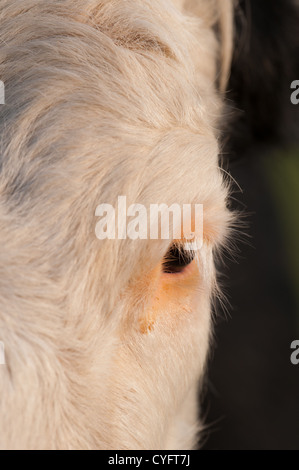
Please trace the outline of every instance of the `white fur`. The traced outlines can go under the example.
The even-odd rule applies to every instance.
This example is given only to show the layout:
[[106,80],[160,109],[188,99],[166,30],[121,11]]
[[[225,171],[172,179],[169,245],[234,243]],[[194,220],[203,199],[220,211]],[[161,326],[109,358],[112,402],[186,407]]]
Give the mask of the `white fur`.
[[[213,252],[224,241],[229,217],[226,207],[227,190],[218,167],[218,126],[223,103],[218,88],[219,78],[223,89],[228,71],[231,18],[227,19],[227,27],[218,7],[222,1],[201,0],[190,2],[163,0],[0,0],[0,78],[6,85],[6,105],[0,108],[1,127],[0,220],[0,340],[5,343],[6,365],[0,367],[0,448],[12,449],[178,449],[195,447],[199,428],[197,404],[198,384],[204,372],[211,328],[211,300],[215,287]],[[118,195],[126,195],[129,203],[204,203],[207,241],[199,256],[200,278],[196,287],[178,289],[176,299],[167,296],[162,308],[155,297],[160,280],[156,270],[168,249],[168,241],[99,241],[95,236],[95,209],[100,202],[116,205]],[[141,332],[139,322],[151,316],[153,308],[158,312],[152,330]],[[214,27],[221,20],[228,46],[215,36]],[[192,304],[192,309],[184,307],[185,295]],[[223,78],[219,62],[225,53]]]

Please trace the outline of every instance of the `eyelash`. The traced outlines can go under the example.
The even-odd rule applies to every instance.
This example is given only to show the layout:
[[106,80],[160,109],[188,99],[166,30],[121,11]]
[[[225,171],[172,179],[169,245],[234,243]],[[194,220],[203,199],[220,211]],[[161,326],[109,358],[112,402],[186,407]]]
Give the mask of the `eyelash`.
[[169,249],[163,260],[162,267],[163,273],[168,274],[180,274],[192,263],[195,258],[195,251],[189,251],[185,250],[183,246],[177,244],[173,244]]

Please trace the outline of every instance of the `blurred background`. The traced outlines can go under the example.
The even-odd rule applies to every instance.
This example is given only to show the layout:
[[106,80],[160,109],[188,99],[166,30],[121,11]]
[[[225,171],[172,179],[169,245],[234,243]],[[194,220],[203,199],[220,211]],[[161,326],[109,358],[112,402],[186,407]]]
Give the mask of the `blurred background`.
[[240,16],[235,20],[239,46],[235,56],[228,98],[236,113],[233,122],[233,135],[225,146],[226,167],[238,184],[234,185],[231,206],[245,214],[247,236],[243,236],[233,260],[226,260],[221,281],[228,300],[228,315],[219,305],[216,326],[216,340],[210,362],[204,407],[207,425],[205,449],[299,450],[299,366],[292,365],[290,344],[299,338],[299,105],[290,104],[291,82],[299,79],[299,17],[292,1],[247,0],[241,3]]
[[209,426],[206,449],[299,449],[299,366],[292,365],[290,359],[292,342],[299,339],[299,149],[279,151],[262,147],[258,159],[256,153],[233,168],[231,172],[242,188],[242,194],[236,190],[235,197],[239,200],[233,204],[250,213],[247,219],[250,225],[246,230],[250,236],[244,243],[239,243],[240,252],[236,254],[236,261],[227,261],[222,282],[230,305],[228,309],[230,317],[226,316],[219,306],[216,330],[216,343],[210,366],[207,398],[205,407]]

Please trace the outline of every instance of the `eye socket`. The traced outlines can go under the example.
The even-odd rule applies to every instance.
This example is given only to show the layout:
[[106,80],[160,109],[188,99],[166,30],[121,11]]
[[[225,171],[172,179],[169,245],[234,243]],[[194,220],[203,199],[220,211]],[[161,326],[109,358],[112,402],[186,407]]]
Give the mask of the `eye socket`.
[[175,274],[182,273],[186,267],[190,265],[195,258],[195,251],[185,250],[183,245],[173,244],[170,248],[166,255],[165,254],[164,260],[162,265],[163,273],[168,274]]

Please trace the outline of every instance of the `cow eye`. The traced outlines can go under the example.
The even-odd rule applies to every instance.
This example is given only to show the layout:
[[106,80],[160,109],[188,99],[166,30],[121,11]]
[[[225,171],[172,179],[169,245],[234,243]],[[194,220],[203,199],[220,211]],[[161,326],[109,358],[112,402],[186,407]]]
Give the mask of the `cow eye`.
[[195,258],[195,251],[185,250],[183,245],[173,244],[168,251],[164,258],[162,265],[163,273],[168,274],[175,274],[182,273],[186,267],[190,265]]

